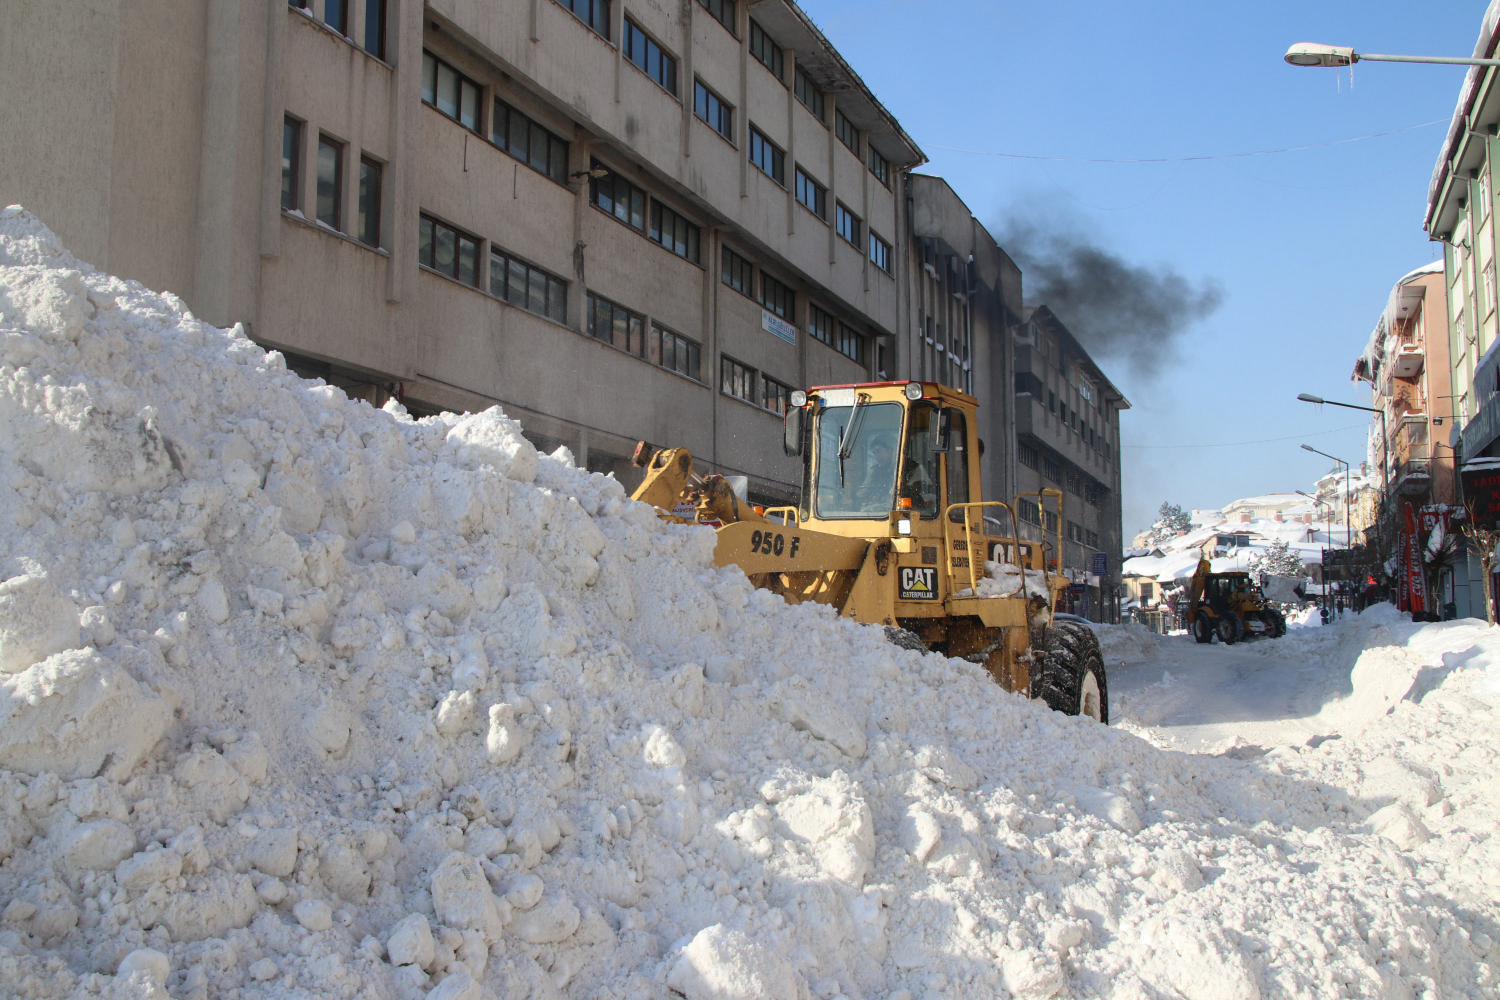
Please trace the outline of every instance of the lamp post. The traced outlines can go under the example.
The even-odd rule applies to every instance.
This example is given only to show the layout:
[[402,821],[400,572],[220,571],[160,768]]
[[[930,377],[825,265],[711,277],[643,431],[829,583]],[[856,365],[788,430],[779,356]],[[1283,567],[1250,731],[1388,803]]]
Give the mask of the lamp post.
[[1346,553],[1345,560],[1347,565],[1351,558],[1352,548],[1352,531],[1350,523],[1350,495],[1349,462],[1321,451],[1306,444],[1301,444],[1303,449],[1333,460],[1344,468],[1346,482],[1345,499],[1346,541]]
[[1385,410],[1372,407],[1327,400],[1309,393],[1300,393],[1296,399],[1320,405],[1332,405],[1366,411],[1378,414],[1381,420],[1382,440],[1382,507],[1385,499],[1389,494],[1388,469],[1388,435],[1387,416]]
[[1438,57],[1360,53],[1356,53],[1352,47],[1333,46],[1318,43],[1302,42],[1291,45],[1283,57],[1290,65],[1308,67],[1345,67],[1362,60],[1375,61],[1484,66],[1500,66],[1500,59],[1453,57]]

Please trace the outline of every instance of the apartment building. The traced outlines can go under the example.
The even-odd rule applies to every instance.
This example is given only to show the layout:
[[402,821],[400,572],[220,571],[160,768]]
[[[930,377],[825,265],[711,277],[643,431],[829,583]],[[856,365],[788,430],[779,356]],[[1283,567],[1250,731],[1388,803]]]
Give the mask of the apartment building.
[[1120,596],[1120,558],[1123,546],[1122,532],[1120,414],[1131,405],[1095,363],[1060,319],[1045,305],[1029,308],[1015,344],[1015,436],[1018,493],[1034,493],[1044,489],[1063,490],[1064,502],[1060,523],[1049,510],[1039,517],[1034,506],[1018,505],[1019,512],[1033,521],[1028,528],[1033,537],[1062,533],[1061,569],[1071,579],[1068,610],[1098,620],[1114,620]]
[[283,351],[292,367],[380,403],[394,396],[416,415],[501,405],[544,450],[564,444],[589,469],[622,472],[636,439],[689,447],[710,470],[748,475],[753,498],[789,499],[797,469],[781,452],[780,422],[792,387],[863,380],[897,367],[894,336],[908,314],[903,185],[923,154],[794,2],[783,0],[291,0],[285,3],[144,0],[133,4],[13,4],[0,80],[28,141],[0,149],[0,198],[34,210],[83,260],[181,295],[204,320],[244,324],[256,342]]
[[[1430,397],[1431,413],[1451,420],[1446,433],[1433,435],[1436,441],[1450,445],[1459,473],[1456,494],[1482,528],[1500,526],[1500,432],[1500,314],[1497,310],[1497,269],[1496,184],[1500,161],[1500,89],[1494,67],[1473,66],[1468,71],[1430,183],[1424,227],[1430,238],[1442,242],[1446,308],[1450,401],[1435,393]],[[1485,617],[1482,585],[1483,571],[1478,556],[1470,550],[1454,581],[1459,613]],[[1483,18],[1472,56],[1494,59],[1500,38],[1500,0],[1490,3]]]

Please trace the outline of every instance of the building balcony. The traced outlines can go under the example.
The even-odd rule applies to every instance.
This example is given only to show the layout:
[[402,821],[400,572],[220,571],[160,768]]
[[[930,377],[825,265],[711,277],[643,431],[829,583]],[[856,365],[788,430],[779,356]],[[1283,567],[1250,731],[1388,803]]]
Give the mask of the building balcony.
[[1420,345],[1406,344],[1398,348],[1391,358],[1390,372],[1394,378],[1414,378],[1422,372],[1425,361],[1425,351]]

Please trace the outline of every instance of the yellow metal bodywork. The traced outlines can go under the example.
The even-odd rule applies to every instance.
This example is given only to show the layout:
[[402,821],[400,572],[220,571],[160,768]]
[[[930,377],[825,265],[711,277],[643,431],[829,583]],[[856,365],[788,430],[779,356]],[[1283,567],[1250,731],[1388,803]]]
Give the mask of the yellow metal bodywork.
[[[819,519],[796,507],[774,508],[770,517],[735,496],[721,476],[693,477],[691,455],[677,448],[652,453],[644,445],[636,457],[647,473],[633,497],[656,506],[665,516],[714,526],[717,532],[716,563],[739,566],[757,587],[771,590],[792,603],[826,603],[853,620],[905,629],[931,648],[982,663],[1007,690],[1029,692],[1031,637],[1047,623],[1065,581],[1048,562],[1047,543],[1021,539],[1017,531],[1019,505],[1029,503],[1038,511],[1054,505],[1060,527],[1062,494],[1054,489],[1017,497],[1012,504],[978,500],[939,505],[936,516],[920,516],[897,505],[883,517]],[[980,455],[975,428],[976,399],[954,390],[924,382],[924,401],[937,400],[965,415],[968,455]],[[1010,593],[995,593],[985,565],[990,561],[1008,562],[1033,582]],[[911,403],[903,383],[856,386],[867,401]],[[975,462],[966,488],[955,491],[964,497],[979,497],[979,471]],[[1009,533],[992,533],[987,519],[1010,525]],[[1051,553],[1060,552],[1060,537],[1051,536]]]

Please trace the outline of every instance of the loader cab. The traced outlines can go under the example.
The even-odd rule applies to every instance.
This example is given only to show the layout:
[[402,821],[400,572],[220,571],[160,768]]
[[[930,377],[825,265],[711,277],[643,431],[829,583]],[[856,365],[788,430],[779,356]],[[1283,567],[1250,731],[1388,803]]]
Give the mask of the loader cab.
[[960,401],[947,399],[940,386],[912,382],[811,388],[788,414],[786,450],[803,458],[802,519],[829,522],[878,521],[888,524],[893,514],[919,522],[936,520],[948,505],[971,499],[967,408]]

